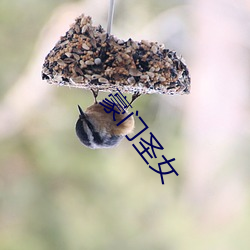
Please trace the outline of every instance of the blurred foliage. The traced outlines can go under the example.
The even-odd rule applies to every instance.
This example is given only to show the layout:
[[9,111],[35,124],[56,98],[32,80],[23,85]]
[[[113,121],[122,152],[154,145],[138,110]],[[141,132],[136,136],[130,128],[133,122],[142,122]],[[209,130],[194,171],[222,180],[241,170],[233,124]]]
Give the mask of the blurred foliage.
[[45,0],[41,1],[37,0],[23,0],[17,1],[0,0],[0,45],[0,53],[1,57],[0,64],[0,97],[2,97],[7,88],[12,85],[25,68],[27,64],[34,47],[37,37],[40,32],[42,27],[53,11],[55,7],[65,2],[71,2],[67,0]]

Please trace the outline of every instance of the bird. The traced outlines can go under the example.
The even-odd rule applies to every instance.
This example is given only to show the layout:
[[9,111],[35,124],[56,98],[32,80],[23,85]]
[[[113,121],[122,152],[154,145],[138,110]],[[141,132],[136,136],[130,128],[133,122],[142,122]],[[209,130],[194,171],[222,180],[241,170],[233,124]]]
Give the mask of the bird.
[[[132,115],[125,119],[129,115],[127,110],[123,113],[116,113],[115,116],[116,121],[113,120],[113,112],[106,113],[103,106],[97,101],[98,91],[91,90],[95,100],[94,104],[87,108],[84,113],[82,108],[78,104],[79,116],[75,128],[76,134],[82,144],[87,147],[91,149],[112,148],[117,146],[122,140],[125,136],[133,132],[134,128],[134,119]],[[137,93],[132,96],[132,100],[130,104],[140,95]],[[126,119],[118,126],[116,125],[123,120]],[[115,107],[115,111],[119,111],[117,107]]]

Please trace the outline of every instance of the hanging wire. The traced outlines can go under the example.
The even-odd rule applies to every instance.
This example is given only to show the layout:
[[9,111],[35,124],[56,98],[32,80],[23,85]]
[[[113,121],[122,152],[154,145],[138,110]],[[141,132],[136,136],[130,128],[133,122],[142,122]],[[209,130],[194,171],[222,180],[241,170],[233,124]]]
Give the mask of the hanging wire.
[[107,33],[110,34],[111,34],[112,25],[113,21],[114,9],[115,4],[115,0],[110,0],[110,5],[109,7],[108,18]]

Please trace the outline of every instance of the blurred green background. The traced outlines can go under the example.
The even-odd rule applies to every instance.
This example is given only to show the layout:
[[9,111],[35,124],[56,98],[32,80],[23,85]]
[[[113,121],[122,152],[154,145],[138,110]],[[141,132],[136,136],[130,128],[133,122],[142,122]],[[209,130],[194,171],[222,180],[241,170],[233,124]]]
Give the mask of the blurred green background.
[[[248,250],[250,246],[250,188],[249,184],[250,170],[250,90],[249,86],[250,42],[250,1],[200,0],[160,0],[116,1],[113,34],[122,39],[128,39],[158,41],[184,57],[189,67],[192,79],[191,95],[185,96],[171,96],[145,95],[137,100],[134,107],[150,128],[142,137],[148,141],[151,130],[164,146],[164,156],[177,159],[173,164],[180,176],[168,175],[164,177],[165,185],[161,184],[160,176],[150,170],[126,138],[116,149],[92,150],[82,147],[75,134],[74,127],[78,116],[77,103],[86,108],[94,102],[90,91],[49,85],[41,80],[41,68],[45,56],[81,12],[92,16],[94,24],[106,26],[109,1],[99,0],[72,1],[62,0],[47,1],[29,0],[10,1],[1,0],[0,5],[0,202],[0,250],[62,250],[133,249],[137,250],[196,249],[231,250],[235,249]],[[140,121],[136,119],[136,132],[141,129]],[[108,93],[100,93],[99,100],[105,98]],[[149,162],[157,165],[158,160]],[[134,143],[139,145],[138,138]]]

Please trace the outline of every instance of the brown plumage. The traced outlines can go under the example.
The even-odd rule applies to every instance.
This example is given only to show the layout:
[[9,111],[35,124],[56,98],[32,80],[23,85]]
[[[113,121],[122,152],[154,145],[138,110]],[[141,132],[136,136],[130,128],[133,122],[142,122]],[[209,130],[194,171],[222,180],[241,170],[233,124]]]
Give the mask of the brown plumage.
[[[127,112],[123,114],[117,114],[116,112],[115,117],[116,121],[113,120],[113,112],[107,113],[105,111],[103,106],[98,103],[96,103],[86,109],[85,114],[89,119],[95,127],[97,131],[101,131],[105,130],[108,133],[114,135],[126,135],[132,133],[134,128],[134,120],[133,116],[131,116],[126,120],[118,126],[115,125],[118,123],[126,117],[126,116],[130,114]],[[120,112],[119,111],[119,110],[115,107],[116,111]]]

